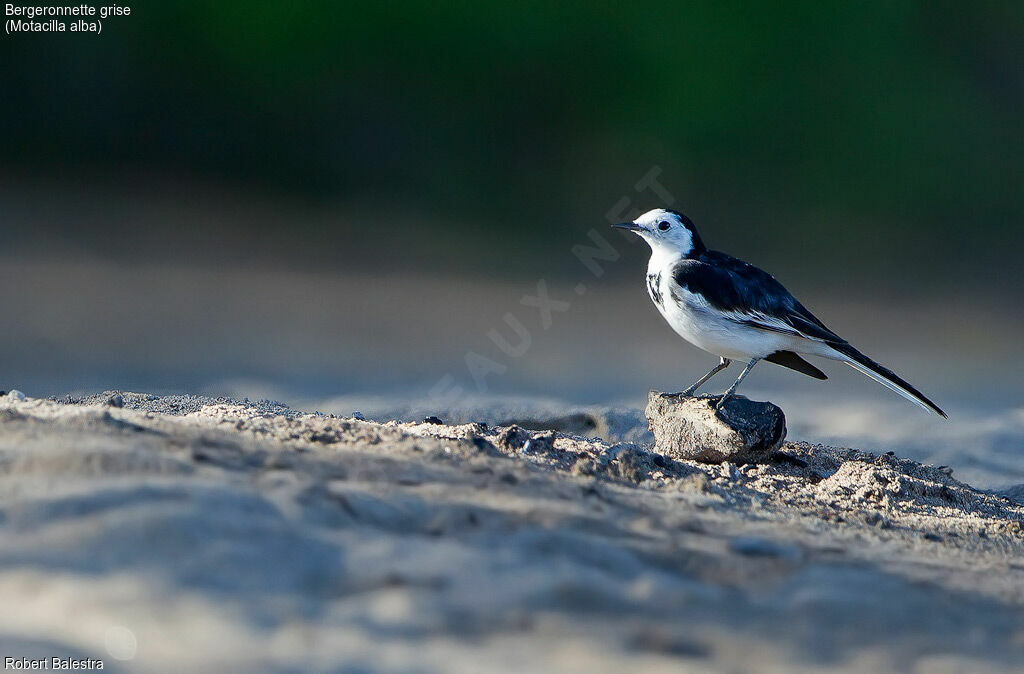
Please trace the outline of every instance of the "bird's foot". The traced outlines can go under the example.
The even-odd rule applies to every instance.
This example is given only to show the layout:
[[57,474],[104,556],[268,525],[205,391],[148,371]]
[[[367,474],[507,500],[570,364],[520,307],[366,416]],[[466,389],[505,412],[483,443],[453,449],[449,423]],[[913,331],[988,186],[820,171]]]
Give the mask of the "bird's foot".
[[714,409],[718,412],[723,411],[726,403],[731,397],[732,393],[727,393],[723,395],[715,405]]

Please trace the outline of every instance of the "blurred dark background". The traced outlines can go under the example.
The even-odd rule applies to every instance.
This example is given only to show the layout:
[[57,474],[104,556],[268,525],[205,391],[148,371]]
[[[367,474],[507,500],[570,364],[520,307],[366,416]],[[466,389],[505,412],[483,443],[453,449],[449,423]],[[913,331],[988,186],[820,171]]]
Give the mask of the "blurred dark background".
[[[539,392],[587,400],[642,396],[648,386],[671,386],[704,370],[710,358],[681,344],[650,307],[642,288],[645,251],[604,228],[616,203],[644,209],[662,205],[664,195],[634,186],[653,169],[676,207],[695,219],[709,244],[767,267],[837,330],[924,386],[966,399],[987,391],[1019,391],[1024,192],[1024,4],[1017,2],[688,2],[308,3],[163,1],[135,3],[131,15],[107,20],[102,35],[23,34],[0,37],[1,126],[0,161],[0,300],[7,317],[0,366],[8,383],[38,395],[110,388],[228,392],[279,390],[317,395],[369,390],[426,389],[447,372],[466,383],[464,354],[471,350],[499,359],[486,334],[513,311],[534,330],[532,350],[489,381],[489,392]],[[596,226],[624,254],[599,281],[591,277],[569,251]],[[574,305],[547,331],[519,301],[540,279]],[[571,292],[581,280],[589,284],[585,298]],[[854,385],[847,376],[829,394]]]
[[[793,273],[842,288],[851,280],[876,282],[875,274],[920,290],[994,284],[1016,294],[1021,274],[1008,274],[1024,244],[1024,150],[1022,139],[1024,7],[1020,2],[785,3],[293,2],[138,2],[130,17],[110,19],[101,35],[14,35],[2,39],[4,229],[6,251],[82,254],[132,261],[173,259],[194,263],[376,269],[383,259],[428,273],[564,274],[563,253],[655,164],[663,169],[662,181],[715,245],[756,253]],[[837,259],[854,263],[840,279],[834,273]],[[497,246],[503,254],[476,256]]]

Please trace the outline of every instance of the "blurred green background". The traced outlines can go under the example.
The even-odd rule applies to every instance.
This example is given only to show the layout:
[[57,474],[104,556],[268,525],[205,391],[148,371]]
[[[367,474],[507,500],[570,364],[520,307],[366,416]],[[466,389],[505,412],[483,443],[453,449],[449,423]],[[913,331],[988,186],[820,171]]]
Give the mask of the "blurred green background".
[[[1007,273],[1024,249],[1024,154],[1022,144],[1024,2],[558,2],[164,2],[136,3],[131,16],[106,21],[102,35],[16,35],[3,37],[0,167],[6,184],[5,247],[136,260],[176,258],[195,263],[375,268],[382,260],[437,274],[566,274],[565,252],[624,195],[645,207],[659,205],[655,194],[635,195],[631,186],[652,167],[712,244],[836,288],[877,279],[924,291],[968,285],[1020,292],[1020,273]],[[835,275],[837,259],[851,264]]]

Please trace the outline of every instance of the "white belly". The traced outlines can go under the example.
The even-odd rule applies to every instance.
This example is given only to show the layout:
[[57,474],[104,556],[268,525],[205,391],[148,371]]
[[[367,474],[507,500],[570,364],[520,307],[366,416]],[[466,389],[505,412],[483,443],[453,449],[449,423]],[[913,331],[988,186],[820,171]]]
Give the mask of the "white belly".
[[678,286],[674,286],[675,294],[670,291],[666,273],[661,280],[660,286],[662,303],[655,302],[660,312],[675,332],[688,342],[712,354],[735,360],[749,360],[753,358],[763,358],[777,351],[786,350],[803,351],[807,340],[743,325],[724,317],[709,306],[698,296],[692,294]]

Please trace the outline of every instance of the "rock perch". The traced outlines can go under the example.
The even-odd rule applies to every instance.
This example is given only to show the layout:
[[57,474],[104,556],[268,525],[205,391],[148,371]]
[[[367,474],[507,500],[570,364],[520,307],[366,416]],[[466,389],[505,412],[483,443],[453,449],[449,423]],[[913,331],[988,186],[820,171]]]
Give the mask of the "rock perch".
[[719,396],[692,397],[651,391],[645,413],[655,439],[655,451],[673,458],[712,463],[732,462],[737,464],[756,463],[765,460],[781,446],[786,436],[785,416],[780,408],[769,402],[752,401],[737,394],[727,401],[721,413],[713,408]]

